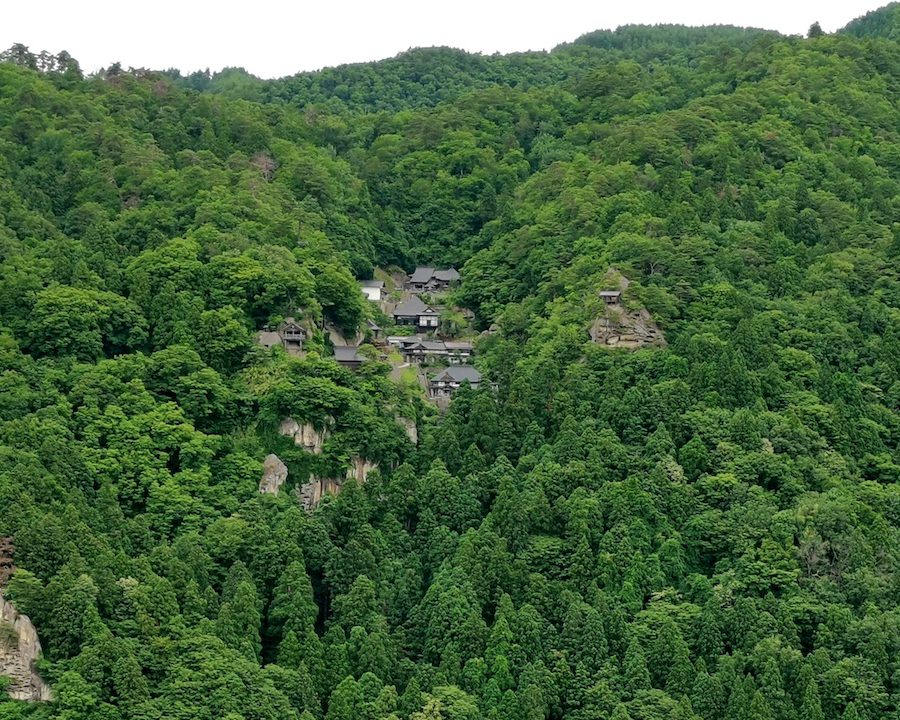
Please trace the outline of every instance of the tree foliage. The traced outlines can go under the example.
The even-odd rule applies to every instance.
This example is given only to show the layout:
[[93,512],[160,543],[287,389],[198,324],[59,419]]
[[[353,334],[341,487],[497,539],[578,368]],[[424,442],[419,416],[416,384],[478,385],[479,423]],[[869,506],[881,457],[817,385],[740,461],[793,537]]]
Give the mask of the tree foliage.
[[[234,69],[213,76],[109,68],[85,79],[73,58],[12,47],[0,60],[0,536],[14,538],[16,571],[4,592],[38,627],[55,700],[41,707],[0,701],[0,718],[161,718],[434,720],[869,719],[900,713],[900,78],[896,4],[851,23],[839,34],[792,37],[735,28],[631,27],[591,33],[550,52],[487,57],[438,48],[266,83]],[[434,412],[376,361],[353,373],[332,362],[325,325],[355,330],[371,313],[354,282],[376,268],[417,262],[463,268],[451,302],[470,311],[479,330],[477,362],[497,388],[461,389],[445,413]],[[597,294],[626,277],[625,308],[652,318],[667,345],[628,351],[592,343],[587,330],[606,310]],[[253,333],[292,315],[311,331],[302,358],[254,346]],[[343,482],[341,492],[305,513],[293,493],[310,475]],[[287,484],[277,497],[257,493],[263,458],[272,451],[290,468]],[[323,452],[314,455],[277,431],[286,417],[324,434]],[[343,481],[352,456],[379,463],[366,484]],[[401,418],[417,420],[419,447],[408,442]]]

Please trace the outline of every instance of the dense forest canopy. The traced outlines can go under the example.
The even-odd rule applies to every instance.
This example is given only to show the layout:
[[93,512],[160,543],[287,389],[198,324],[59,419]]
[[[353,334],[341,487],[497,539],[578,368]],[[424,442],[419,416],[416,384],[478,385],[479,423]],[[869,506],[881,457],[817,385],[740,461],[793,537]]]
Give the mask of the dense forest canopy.
[[[284,720],[876,720],[900,717],[900,7],[894,3],[828,36],[813,28],[808,39],[740,28],[631,27],[592,33],[550,52],[487,57],[443,48],[410,51],[393,59],[263,82],[239,70],[189,75],[112,67],[86,78],[74,58],[14,47],[0,56],[0,534],[11,541],[16,569],[2,593],[34,621],[45,652],[38,670],[54,691],[49,704],[0,700],[2,720]],[[475,314],[477,365],[492,383],[460,390],[446,413],[438,413],[376,357],[353,373],[333,362],[327,326],[351,331],[376,315],[355,283],[379,269],[418,263],[462,268],[454,302]],[[627,310],[659,328],[666,342],[629,352],[590,340],[614,278]],[[379,469],[305,513],[293,492],[299,477],[340,474],[351,456],[371,459]],[[302,359],[255,346],[252,333],[289,316],[301,318],[311,332]],[[307,452],[276,431],[286,416],[329,433],[320,455]],[[277,496],[257,492],[264,456],[273,451],[288,464],[288,484]],[[419,426],[414,446],[400,420]]]

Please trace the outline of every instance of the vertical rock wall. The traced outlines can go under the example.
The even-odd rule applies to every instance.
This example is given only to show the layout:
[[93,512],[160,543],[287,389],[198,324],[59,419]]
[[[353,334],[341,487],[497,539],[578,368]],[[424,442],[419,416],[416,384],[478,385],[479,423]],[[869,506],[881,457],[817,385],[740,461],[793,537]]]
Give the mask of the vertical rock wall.
[[11,679],[12,683],[9,687],[9,694],[12,699],[30,701],[48,701],[52,699],[50,687],[39,677],[34,664],[41,654],[41,647],[36,630],[27,616],[19,614],[13,605],[7,601],[0,590],[0,675]]
[[292,418],[288,417],[283,419],[279,427],[279,432],[281,435],[293,438],[295,444],[308,452],[318,455],[322,453],[323,445],[329,434],[327,429],[318,430],[308,423],[301,425]]

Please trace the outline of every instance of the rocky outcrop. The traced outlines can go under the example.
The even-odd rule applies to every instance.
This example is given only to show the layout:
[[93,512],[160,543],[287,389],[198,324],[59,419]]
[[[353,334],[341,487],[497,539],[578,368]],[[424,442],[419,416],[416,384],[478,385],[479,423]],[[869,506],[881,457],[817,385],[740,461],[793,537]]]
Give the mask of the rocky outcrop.
[[600,299],[602,308],[589,328],[590,337],[595,343],[613,347],[632,349],[643,347],[666,347],[665,337],[646,309],[633,307],[627,298],[630,281],[614,267],[609,267],[603,279],[601,289],[596,297],[590,304]]
[[355,480],[361,484],[366,482],[370,473],[378,467],[377,463],[368,460],[364,458],[356,457],[352,457],[346,475],[346,480]]
[[292,437],[295,444],[308,452],[315,454],[321,454],[325,441],[329,434],[327,429],[317,430],[312,424],[308,423],[302,425],[296,422],[293,418],[288,417],[283,419],[279,427],[279,433],[284,436]]
[[334,478],[324,478],[312,475],[307,483],[297,487],[296,492],[298,500],[302,508],[308,512],[318,506],[322,498],[326,494],[330,494],[337,495],[341,489],[341,480]]
[[399,425],[403,427],[410,441],[413,445],[417,445],[418,441],[417,425],[415,421],[405,417],[397,416],[396,420]]
[[603,314],[594,321],[590,329],[591,339],[596,343],[608,346],[634,349],[645,346],[664,347],[666,343],[663,333],[657,326],[646,309],[629,310],[622,305],[606,307]]
[[299,503],[305,511],[310,511],[319,505],[323,497],[327,494],[336,495],[340,493],[344,482],[354,480],[361,484],[366,482],[370,473],[378,467],[377,463],[364,458],[353,456],[350,461],[350,465],[345,474],[345,478],[323,477],[311,475],[308,482],[297,487],[295,492]]
[[264,460],[263,465],[263,475],[259,484],[259,492],[263,494],[270,494],[277,495],[288,476],[288,470],[285,464],[274,454],[268,454]]
[[332,323],[325,323],[325,330],[329,337],[333,345],[340,346],[347,346],[358,347],[364,341],[364,333],[358,329],[352,334],[346,334],[337,326]]
[[10,678],[12,682],[8,689],[10,697],[17,700],[34,701],[50,701],[52,697],[51,689],[40,677],[35,668],[35,664],[41,653],[41,647],[36,630],[28,617],[20,614],[11,603],[6,600],[0,590],[0,676]]

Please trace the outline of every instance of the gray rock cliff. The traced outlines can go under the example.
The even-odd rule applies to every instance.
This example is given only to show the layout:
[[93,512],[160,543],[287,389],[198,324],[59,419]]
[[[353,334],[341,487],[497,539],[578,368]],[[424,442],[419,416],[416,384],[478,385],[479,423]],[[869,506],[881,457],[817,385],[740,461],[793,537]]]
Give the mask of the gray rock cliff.
[[0,591],[0,676],[12,679],[8,691],[11,698],[26,701],[50,701],[52,697],[51,689],[41,678],[35,669],[35,663],[41,654],[41,647],[37,633],[30,619],[26,616],[19,613]]
[[279,427],[279,432],[281,435],[293,438],[295,444],[308,452],[318,455],[322,453],[323,445],[329,434],[328,429],[318,430],[311,424],[307,423],[302,425],[296,422],[293,418],[288,417],[283,419]]

